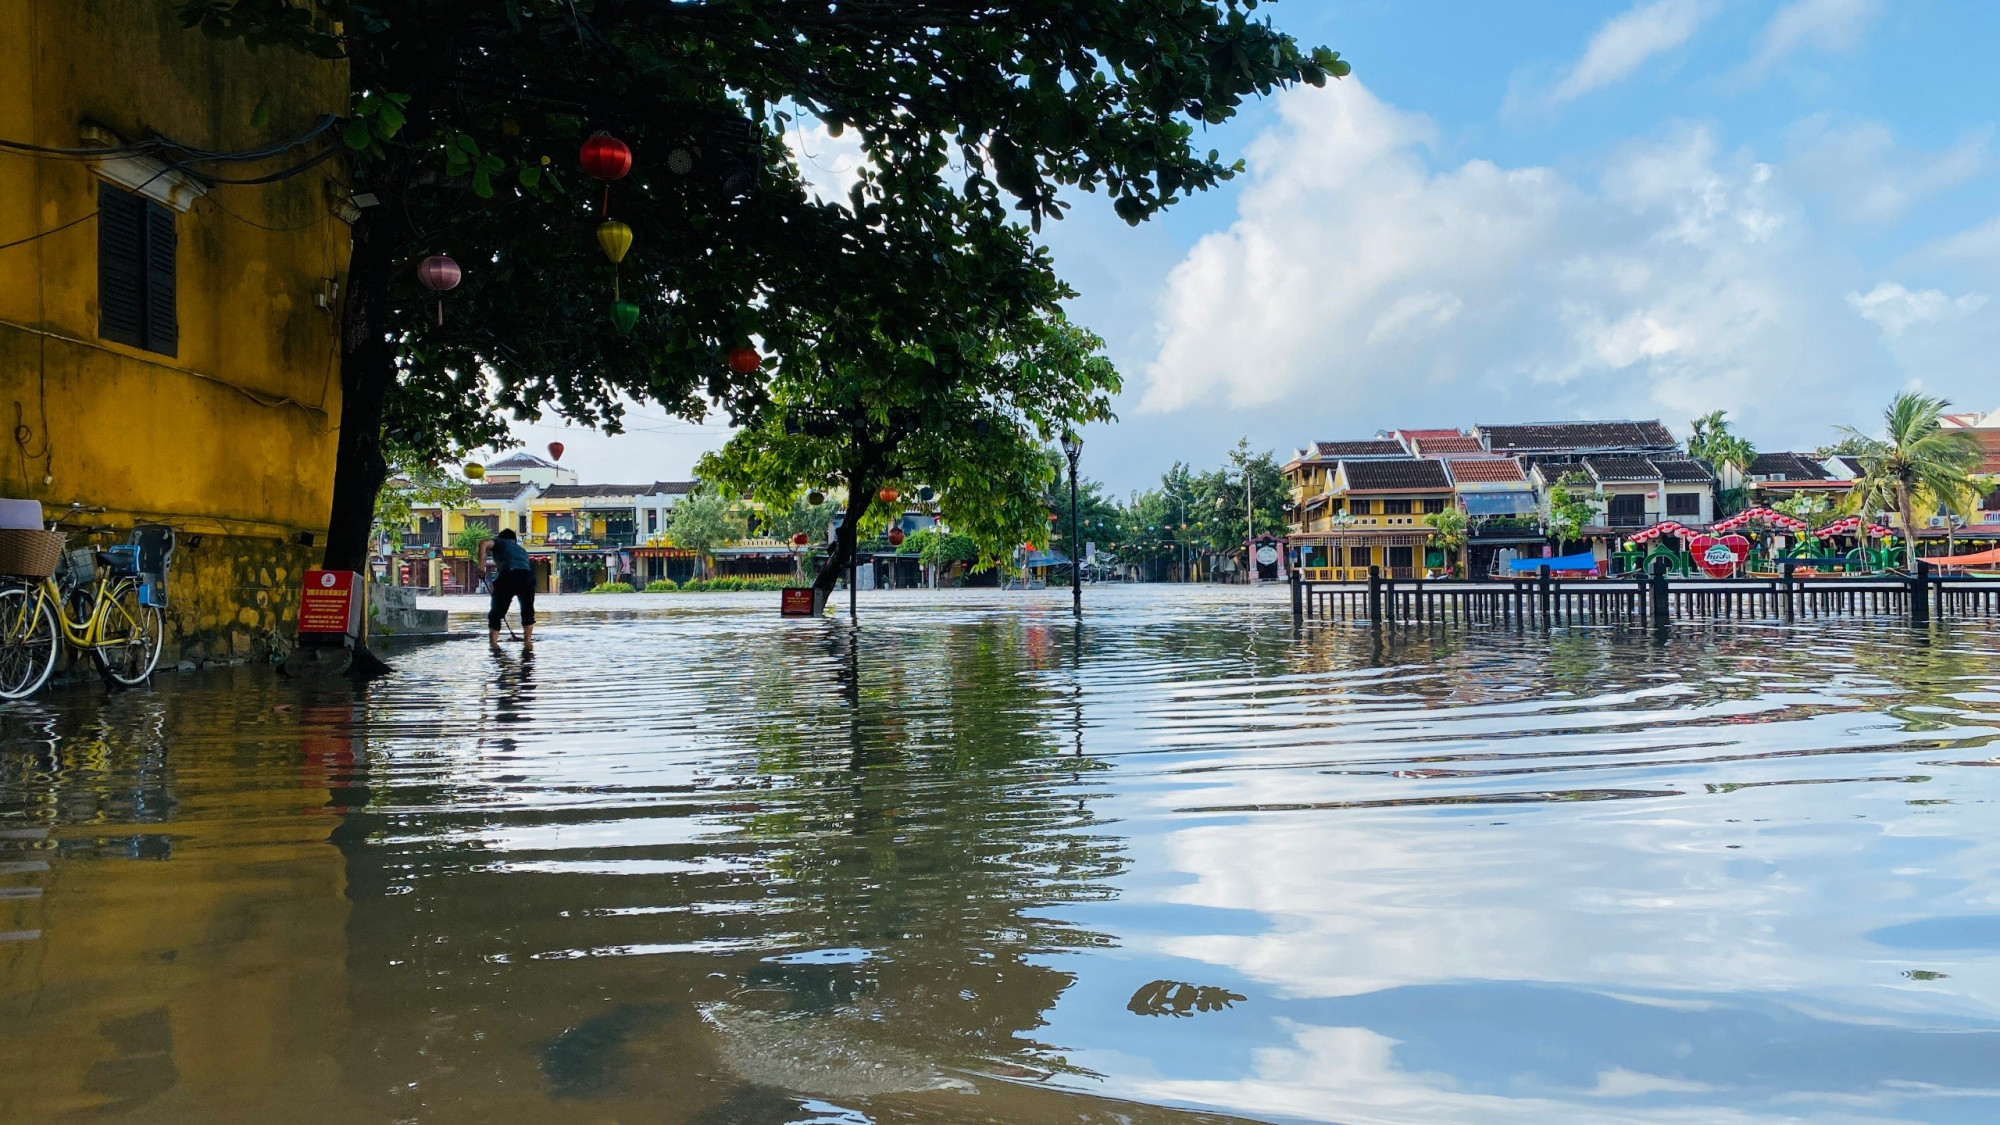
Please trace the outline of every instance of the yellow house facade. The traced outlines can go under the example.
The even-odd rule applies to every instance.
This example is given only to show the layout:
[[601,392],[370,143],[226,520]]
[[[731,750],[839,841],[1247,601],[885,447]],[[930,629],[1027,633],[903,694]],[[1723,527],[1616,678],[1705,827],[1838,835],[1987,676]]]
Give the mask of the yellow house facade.
[[1427,569],[1426,550],[1433,536],[1427,519],[1452,502],[1452,484],[1441,460],[1384,457],[1337,461],[1332,467],[1324,490],[1297,503],[1290,543],[1298,552],[1302,574],[1307,581],[1358,581],[1367,579],[1370,566],[1378,568],[1382,576],[1403,579],[1423,577]]
[[[343,65],[283,50],[251,51],[181,28],[170,0],[5,0],[0,12],[0,268],[0,407],[14,440],[0,452],[0,496],[101,507],[114,540],[136,523],[168,523],[179,541],[169,582],[167,661],[237,660],[267,655],[289,643],[302,570],[316,561],[327,523],[341,405],[336,311],[349,247],[338,156],[265,184],[224,184],[290,170],[339,142],[330,116],[346,112],[349,91]],[[203,155],[265,153],[259,159],[209,160]]]

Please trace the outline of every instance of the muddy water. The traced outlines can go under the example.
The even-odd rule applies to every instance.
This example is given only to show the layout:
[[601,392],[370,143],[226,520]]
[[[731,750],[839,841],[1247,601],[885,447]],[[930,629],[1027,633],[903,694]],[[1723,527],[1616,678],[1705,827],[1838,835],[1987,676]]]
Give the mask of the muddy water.
[[1342,626],[1292,632],[1278,595],[1156,587],[1092,591],[1093,618],[1079,636],[1062,595],[873,595],[859,629],[777,620],[766,596],[559,601],[533,658],[461,641],[405,654],[400,675],[359,694],[303,695],[260,670],[164,679],[152,693],[75,692],[0,713],[0,1121],[584,1123],[1151,1122],[1988,1122],[2000,1117],[2000,637],[1977,625],[1915,632],[1885,622],[1650,635],[1602,631],[1371,636]]

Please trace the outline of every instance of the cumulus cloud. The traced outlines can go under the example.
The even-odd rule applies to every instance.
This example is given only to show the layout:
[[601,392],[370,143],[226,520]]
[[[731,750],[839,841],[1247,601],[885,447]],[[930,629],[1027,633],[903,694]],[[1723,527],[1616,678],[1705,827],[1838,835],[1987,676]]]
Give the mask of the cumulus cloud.
[[808,117],[785,132],[785,140],[807,186],[808,192],[827,202],[841,203],[846,201],[853,186],[859,181],[861,168],[865,157],[856,131],[845,131],[841,137],[833,137],[823,122]]
[[1611,19],[1594,35],[1580,58],[1551,92],[1552,101],[1566,101],[1626,78],[1647,60],[1682,45],[1693,35],[1710,9],[1699,0],[1656,0],[1640,5]]
[[1849,293],[1848,301],[1862,317],[1878,325],[1891,337],[1901,336],[1906,330],[1915,325],[1939,322],[1968,315],[1980,309],[1986,302],[1984,294],[1968,293],[1954,298],[1935,288],[1914,292],[1897,283],[1883,281],[1867,294]]
[[[1725,150],[1705,127],[1679,126],[1613,151],[1593,179],[1541,167],[1506,168],[1482,159],[1434,170],[1424,157],[1434,130],[1427,120],[1388,106],[1352,78],[1324,89],[1287,92],[1279,102],[1279,122],[1246,150],[1252,171],[1232,226],[1201,238],[1169,275],[1140,409],[1157,413],[1219,403],[1247,410],[1286,402],[1314,415],[1346,417],[1345,429],[1564,416],[1661,417],[1672,423],[1721,407],[1768,441],[1815,441],[1833,425],[1872,414],[1905,378],[1883,320],[1848,299],[1873,285],[1835,242],[1813,236],[1811,216],[1788,182],[1796,178],[1746,152]],[[1926,371],[1933,387],[1977,382],[1968,358]],[[1866,214],[1887,214],[1907,205],[1913,194],[1856,205]],[[1950,305],[1956,316],[1979,321],[1980,305]],[[1883,319],[1897,314],[1894,300],[1868,307]]]
[[1803,48],[1835,52],[1851,50],[1858,46],[1862,33],[1880,10],[1879,0],[1794,0],[1778,10],[1759,37],[1759,47],[1751,66],[1752,71],[1765,71]]

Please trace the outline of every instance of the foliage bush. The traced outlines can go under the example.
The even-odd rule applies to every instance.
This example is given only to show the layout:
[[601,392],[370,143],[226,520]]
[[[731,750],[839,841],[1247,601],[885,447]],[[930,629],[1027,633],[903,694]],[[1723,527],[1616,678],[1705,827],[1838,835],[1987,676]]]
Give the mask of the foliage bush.
[[679,588],[675,582],[669,579],[656,579],[647,583],[644,591],[649,593],[672,592]]
[[683,592],[742,592],[775,591],[793,585],[795,581],[787,576],[724,577],[709,579],[693,579],[680,585],[679,590]]
[[590,589],[589,593],[596,594],[629,594],[635,592],[634,586],[623,582],[609,581],[598,584]]

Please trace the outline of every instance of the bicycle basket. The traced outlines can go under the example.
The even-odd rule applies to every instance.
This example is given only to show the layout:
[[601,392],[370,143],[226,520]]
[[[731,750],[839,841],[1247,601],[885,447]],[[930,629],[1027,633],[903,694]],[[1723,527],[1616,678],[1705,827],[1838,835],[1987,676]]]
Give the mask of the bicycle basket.
[[62,577],[69,585],[84,585],[96,580],[96,551],[90,547],[65,551],[63,555]]
[[107,547],[103,553],[110,558],[110,571],[115,576],[133,576],[139,574],[140,548],[135,544],[122,544]]
[[0,529],[0,574],[31,578],[45,578],[54,575],[63,554],[63,537],[59,532],[19,529]]

